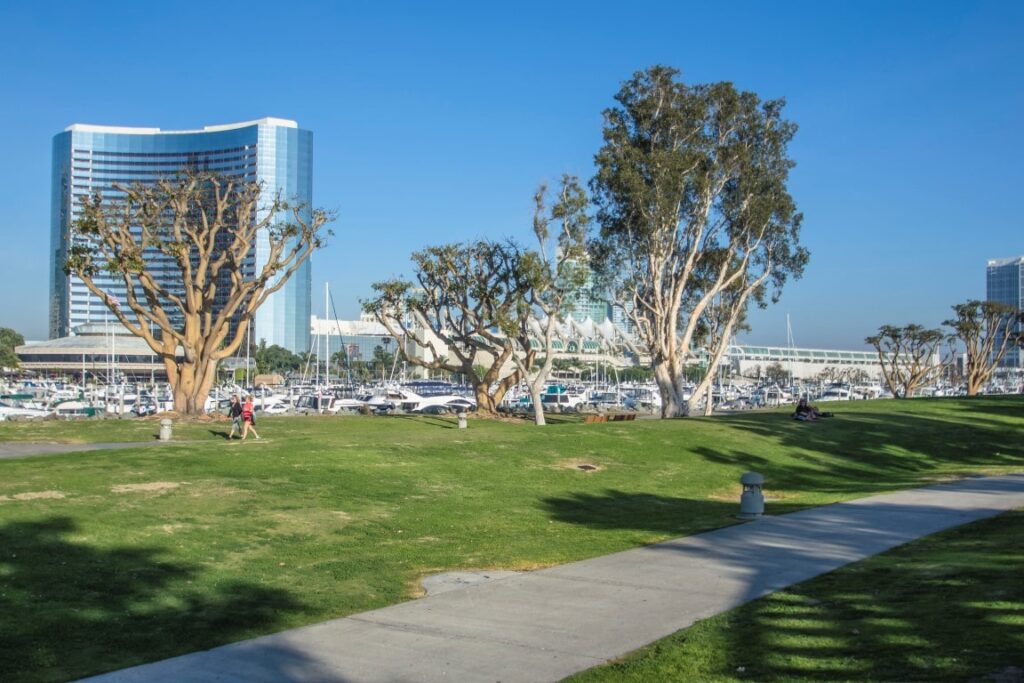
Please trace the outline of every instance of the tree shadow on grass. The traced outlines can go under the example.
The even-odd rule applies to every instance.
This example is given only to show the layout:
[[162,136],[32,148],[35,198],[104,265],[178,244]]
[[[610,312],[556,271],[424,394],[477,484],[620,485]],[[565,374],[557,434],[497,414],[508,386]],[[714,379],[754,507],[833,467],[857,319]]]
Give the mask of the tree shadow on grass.
[[1011,394],[1009,395],[986,395],[970,397],[966,397],[931,399],[942,404],[950,403],[956,410],[974,413],[983,413],[1000,417],[1019,418],[1024,417],[1024,396]]
[[[674,536],[679,536],[738,523],[739,501],[698,500],[608,489],[601,494],[573,493],[563,497],[553,497],[542,500],[546,510],[554,520],[599,530],[618,529],[630,529]],[[772,514],[782,514],[802,509],[808,506],[774,502],[770,506]]]
[[415,422],[415,423],[447,429],[453,429],[457,428],[457,418],[449,418],[426,414],[394,414],[381,417],[384,419],[398,419]]
[[162,550],[142,547],[99,548],[71,538],[81,533],[75,522],[65,517],[10,523],[0,529],[0,680],[65,680],[225,644],[252,632],[273,630],[285,615],[304,612],[304,605],[285,591],[236,580],[219,584],[214,591],[193,588],[190,583],[200,572],[199,567],[162,558]]
[[720,418],[733,426],[766,438],[773,445],[784,446],[788,458],[767,457],[728,448],[696,448],[692,451],[707,460],[721,464],[735,463],[751,469],[756,468],[767,477],[767,487],[798,491],[856,492],[902,488],[918,485],[930,475],[958,471],[971,471],[986,467],[1024,467],[1024,445],[1020,429],[1009,428],[1005,423],[982,419],[975,416],[958,419],[957,415],[857,411],[839,414],[836,418],[811,424],[795,422],[782,413],[764,413],[756,415],[736,415]]

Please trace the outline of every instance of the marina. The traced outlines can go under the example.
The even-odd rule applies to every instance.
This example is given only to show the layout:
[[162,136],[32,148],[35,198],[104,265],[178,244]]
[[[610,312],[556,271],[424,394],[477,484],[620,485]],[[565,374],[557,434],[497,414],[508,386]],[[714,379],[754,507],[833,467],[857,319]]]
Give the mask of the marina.
[[[276,387],[224,383],[213,387],[204,407],[207,414],[226,412],[231,395],[253,395],[256,413],[267,415],[327,415],[416,413],[440,415],[473,412],[477,407],[471,386],[439,380],[414,380],[389,382],[312,384],[298,380]],[[173,397],[167,383],[73,384],[62,380],[0,381],[0,420],[139,418],[173,411]],[[847,382],[799,381],[787,385],[739,379],[711,385],[712,412],[721,413],[773,408],[796,404],[801,398],[816,403],[872,400],[894,398],[891,392],[878,382],[851,383]],[[656,415],[661,407],[661,396],[655,382],[608,382],[556,377],[548,382],[540,400],[545,412],[576,413],[631,412],[643,415]],[[500,402],[500,411],[507,414],[527,414],[533,412],[528,387],[523,383],[513,386]],[[988,384],[982,393],[994,395],[1024,393],[1024,383],[1012,376]],[[918,398],[966,396],[965,385],[940,384],[919,389]],[[708,398],[704,397],[695,404],[702,411]],[[689,399],[695,387],[691,384],[685,397]]]

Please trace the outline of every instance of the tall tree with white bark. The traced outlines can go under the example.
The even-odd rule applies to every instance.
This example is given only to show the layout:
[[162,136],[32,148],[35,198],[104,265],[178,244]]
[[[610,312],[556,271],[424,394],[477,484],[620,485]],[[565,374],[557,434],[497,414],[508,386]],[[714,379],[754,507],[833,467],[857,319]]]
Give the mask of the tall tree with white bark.
[[[234,354],[245,339],[251,317],[273,292],[277,292],[315,250],[323,246],[332,213],[289,201],[278,194],[268,197],[260,183],[201,171],[188,171],[150,183],[130,185],[115,184],[112,197],[97,193],[81,200],[81,217],[74,223],[65,271],[78,277],[131,333],[143,339],[163,363],[173,392],[175,411],[187,415],[201,414],[215,377],[218,361]],[[121,303],[96,282],[100,273],[116,276],[124,282],[126,301]],[[257,242],[263,240],[267,252],[261,268],[254,267]]]
[[762,305],[777,299],[788,276],[799,277],[810,255],[798,242],[802,217],[787,189],[788,176],[793,164],[786,151],[797,127],[782,117],[783,100],[762,100],[754,93],[737,91],[731,83],[688,85],[678,80],[675,69],[659,66],[635,74],[616,95],[618,106],[604,111],[604,144],[595,158],[598,171],[591,184],[601,233],[595,243],[595,262],[612,288],[614,298],[632,322],[636,333],[648,349],[662,399],[662,418],[688,413],[684,372],[704,310],[724,291],[736,292],[733,321],[726,320],[721,343],[727,344],[731,329],[751,298]]
[[[509,319],[510,325],[505,332],[519,345],[512,357],[530,392],[536,426],[546,425],[541,398],[541,392],[553,368],[555,331],[568,306],[570,296],[586,285],[588,272],[586,242],[589,220],[587,213],[588,199],[577,178],[564,175],[552,201],[547,198],[548,188],[542,184],[534,196],[535,207],[533,227],[538,244],[537,252],[523,254],[523,270],[520,274],[528,284],[517,317]],[[536,330],[531,324],[542,317]]]

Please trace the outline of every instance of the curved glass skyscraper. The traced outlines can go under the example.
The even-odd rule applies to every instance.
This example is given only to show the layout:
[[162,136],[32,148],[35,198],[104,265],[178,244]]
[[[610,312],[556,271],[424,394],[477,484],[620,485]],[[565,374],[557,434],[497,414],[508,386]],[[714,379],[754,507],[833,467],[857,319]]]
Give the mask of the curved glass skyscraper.
[[[62,272],[69,244],[71,224],[79,217],[81,198],[101,190],[105,196],[118,194],[112,183],[130,184],[150,182],[159,176],[171,174],[188,167],[261,182],[268,197],[278,192],[285,198],[310,206],[312,198],[312,132],[300,129],[295,121],[266,118],[255,121],[206,127],[201,130],[165,131],[155,128],[131,128],[74,124],[54,138],[51,216],[51,265],[50,338],[65,336],[78,324],[109,321],[111,314],[80,280]],[[309,350],[311,291],[311,267],[308,259],[282,288],[272,295],[256,313],[252,338],[300,352]],[[120,278],[108,277],[96,282],[117,299],[125,301],[124,283]],[[250,268],[261,269],[270,251],[266,236],[257,244]],[[153,272],[161,273],[160,263],[151,263]],[[165,282],[168,287],[176,290],[181,283]]]

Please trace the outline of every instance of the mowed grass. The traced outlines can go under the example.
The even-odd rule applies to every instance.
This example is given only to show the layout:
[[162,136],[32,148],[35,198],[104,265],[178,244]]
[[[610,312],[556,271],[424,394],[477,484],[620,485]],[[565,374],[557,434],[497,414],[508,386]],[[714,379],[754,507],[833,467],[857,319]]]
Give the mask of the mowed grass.
[[[768,513],[778,513],[969,474],[1020,471],[1024,463],[1024,399],[1007,397],[847,403],[832,406],[838,417],[812,424],[794,422],[781,412],[701,419],[584,424],[568,419],[546,427],[472,419],[469,430],[456,430],[454,419],[424,417],[280,418],[259,420],[263,442],[226,443],[227,423],[175,425],[175,437],[184,443],[0,461],[0,680],[67,680],[416,598],[423,574],[462,568],[529,569],[586,558],[734,523],[742,471],[757,470],[767,477]],[[152,441],[159,428],[156,421],[1,424],[0,441]],[[599,468],[588,473],[574,468],[583,462]]]
[[568,679],[574,683],[692,681],[1019,681],[1024,667],[1024,583],[1020,572],[1024,564],[1024,511],[1017,511],[931,536],[763,598],[732,611],[698,623],[610,665],[593,669]]

